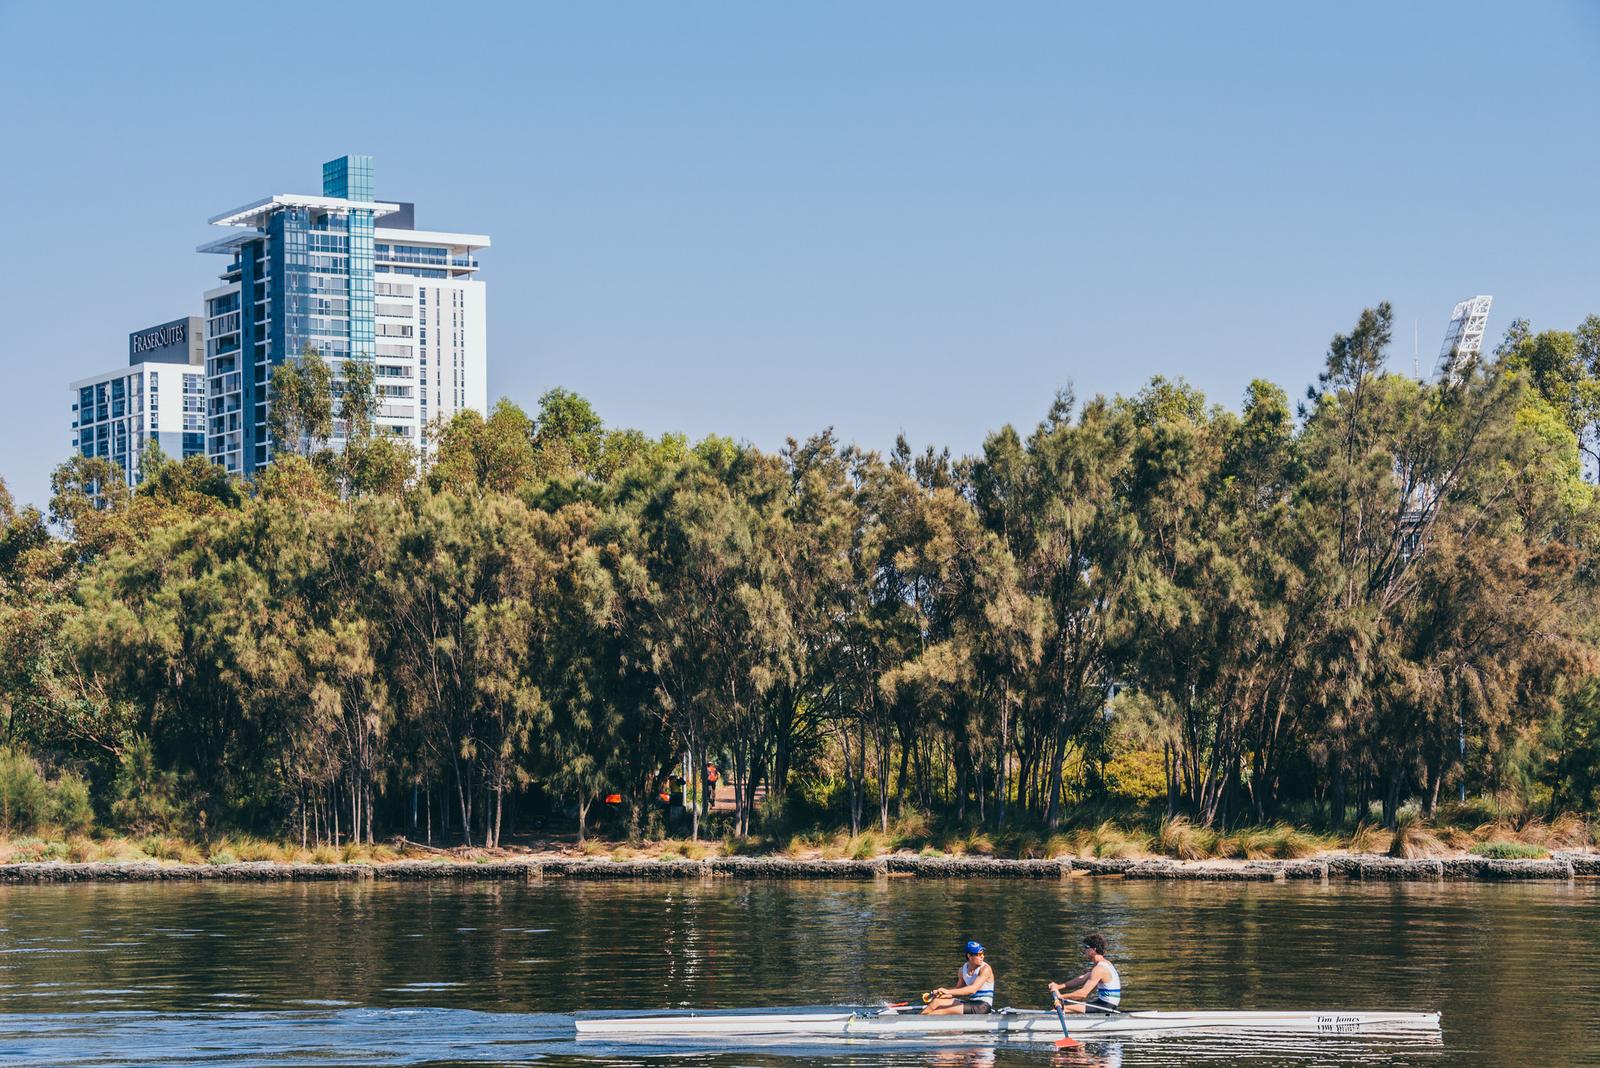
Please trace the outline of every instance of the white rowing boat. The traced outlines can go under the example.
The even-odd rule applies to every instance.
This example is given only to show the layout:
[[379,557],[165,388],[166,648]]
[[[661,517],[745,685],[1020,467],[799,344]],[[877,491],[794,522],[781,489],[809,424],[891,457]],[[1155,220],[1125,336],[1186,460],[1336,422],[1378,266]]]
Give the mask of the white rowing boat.
[[[879,1011],[632,1015],[579,1018],[576,1023],[578,1037],[645,1038],[702,1038],[771,1036],[888,1037],[975,1034],[1031,1039],[1060,1038],[1062,1028],[1054,1011],[1004,1009],[986,1015],[930,1016],[891,1008]],[[1070,1015],[1067,1022],[1074,1038],[1155,1032],[1213,1030],[1268,1030],[1320,1034],[1348,1033],[1369,1030],[1439,1030],[1439,1012],[1351,1011],[1244,1011],[1145,1011]]]

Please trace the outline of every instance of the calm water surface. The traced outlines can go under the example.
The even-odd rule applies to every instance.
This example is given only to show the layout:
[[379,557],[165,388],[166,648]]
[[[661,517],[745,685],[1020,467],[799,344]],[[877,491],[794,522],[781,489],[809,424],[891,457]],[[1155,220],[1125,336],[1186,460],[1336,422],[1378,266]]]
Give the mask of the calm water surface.
[[[1179,885],[1106,881],[893,881],[857,883],[712,882],[656,885],[559,882],[504,885],[103,885],[0,888],[0,1064],[78,1066],[181,1064],[300,1065],[616,1064],[965,1066],[1600,1064],[1600,886],[1590,882],[1555,885]],[[572,1015],[577,1010],[873,1004],[951,982],[962,939],[984,940],[999,974],[999,1002],[1042,1008],[1043,982],[1079,971],[1072,948],[1085,930],[1104,931],[1123,972],[1126,1005],[1136,1008],[1394,1008],[1442,1010],[1443,1036],[1188,1036],[1097,1043],[1065,1056],[1044,1045],[862,1040],[821,1044],[645,1046],[575,1042]]]

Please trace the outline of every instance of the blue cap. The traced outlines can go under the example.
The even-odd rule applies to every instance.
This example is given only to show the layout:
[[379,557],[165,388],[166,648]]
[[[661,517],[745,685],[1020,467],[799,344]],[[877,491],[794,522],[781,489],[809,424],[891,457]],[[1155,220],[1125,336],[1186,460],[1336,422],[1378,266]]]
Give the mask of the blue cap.
[[970,955],[973,954],[981,954],[985,952],[983,945],[976,941],[969,941],[965,943],[965,952]]

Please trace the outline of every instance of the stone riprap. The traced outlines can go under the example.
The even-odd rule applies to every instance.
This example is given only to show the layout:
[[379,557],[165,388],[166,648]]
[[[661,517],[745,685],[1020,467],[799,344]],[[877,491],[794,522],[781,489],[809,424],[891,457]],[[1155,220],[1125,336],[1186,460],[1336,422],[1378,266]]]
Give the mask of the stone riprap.
[[0,883],[219,881],[252,882],[363,880],[677,880],[711,878],[758,879],[872,879],[881,877],[1051,879],[1120,877],[1132,880],[1238,882],[1294,880],[1415,881],[1472,880],[1488,881],[1557,880],[1600,876],[1600,853],[1560,852],[1544,860],[1500,860],[1472,856],[1407,860],[1369,854],[1340,854],[1300,860],[1218,861],[1179,861],[1167,859],[1069,858],[1020,860],[900,854],[861,860],[802,859],[782,857],[715,857],[697,861],[680,858],[614,860],[583,857],[533,857],[479,861],[401,860],[381,863],[289,864],[267,862],[200,864],[148,862],[53,862],[0,865]]

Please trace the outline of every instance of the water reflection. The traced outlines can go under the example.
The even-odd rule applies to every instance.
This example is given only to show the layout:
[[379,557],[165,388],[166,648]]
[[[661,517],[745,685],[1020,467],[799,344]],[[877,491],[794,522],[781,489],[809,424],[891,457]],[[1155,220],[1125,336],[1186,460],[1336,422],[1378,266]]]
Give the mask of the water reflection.
[[[1543,1063],[1600,1063],[1592,1038],[1600,1027],[1600,889],[1593,885],[1164,885],[1082,880],[1037,883],[880,881],[859,883],[527,884],[398,884],[0,887],[0,1062],[7,1064],[630,1064],[659,1059],[710,1065],[923,1065],[972,1064],[1241,1065],[1527,1063],[1528,1028],[1503,1022],[1536,1019]],[[1443,1036],[1184,1036],[1096,1043],[1057,1055],[1047,1044],[841,1042],[675,1048],[577,1044],[571,1012],[674,1007],[763,1008],[812,999],[834,1006],[878,1003],[945,969],[957,938],[980,937],[998,966],[1001,1003],[1041,1006],[1045,979],[1059,976],[1085,929],[1103,930],[1114,945],[1133,1007],[1404,1008],[1444,1010]]]

